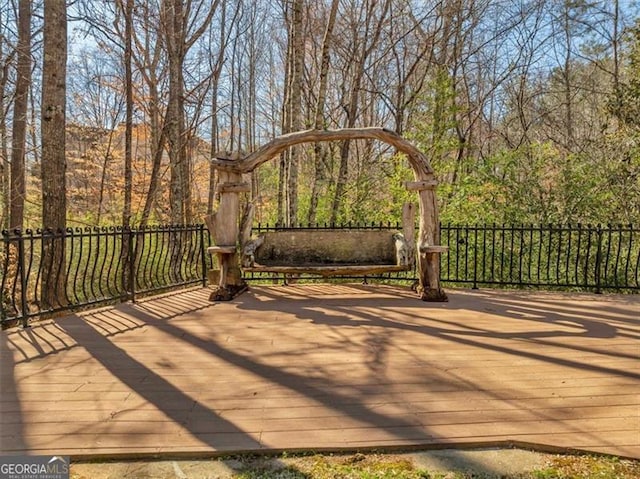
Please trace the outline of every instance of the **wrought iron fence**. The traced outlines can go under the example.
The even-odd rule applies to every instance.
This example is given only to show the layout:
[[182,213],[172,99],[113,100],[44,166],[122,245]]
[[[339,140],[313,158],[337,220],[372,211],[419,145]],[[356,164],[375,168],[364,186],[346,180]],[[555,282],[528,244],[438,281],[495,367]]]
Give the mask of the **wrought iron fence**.
[[[211,238],[204,225],[189,225],[140,228],[100,228],[68,229],[62,232],[40,231],[2,232],[0,246],[0,323],[22,319],[25,323],[33,316],[102,303],[133,300],[139,295],[192,284],[206,284],[206,272],[212,265],[212,258],[205,252]],[[448,246],[449,252],[441,256],[441,279],[446,284],[553,287],[600,292],[607,290],[640,291],[640,231],[631,225],[605,226],[535,225],[441,225],[441,244]],[[355,224],[295,226],[299,229],[401,229],[400,224],[384,223]],[[415,271],[367,277],[393,281],[413,281],[416,277]],[[255,232],[283,229],[277,226],[257,225]],[[270,275],[249,274],[247,280],[272,279]]]
[[117,227],[70,229],[63,231],[2,231],[0,257],[0,322],[22,319],[25,323],[32,316],[114,301],[135,300],[137,295],[198,283],[204,283],[210,260],[205,253],[210,238],[203,224],[140,228],[127,228]]
[[605,290],[640,290],[640,232],[631,225],[604,226],[580,225],[521,225],[517,226],[497,225],[468,226],[442,225],[441,230],[441,244],[448,246],[450,251],[441,258],[441,278],[445,281],[478,285],[526,286],[572,288],[592,291],[599,293]]

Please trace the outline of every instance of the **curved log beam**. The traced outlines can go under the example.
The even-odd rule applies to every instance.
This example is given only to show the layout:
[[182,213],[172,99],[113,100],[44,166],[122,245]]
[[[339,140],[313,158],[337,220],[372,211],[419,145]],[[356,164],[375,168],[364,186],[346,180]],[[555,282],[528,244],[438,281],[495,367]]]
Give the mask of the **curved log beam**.
[[211,160],[218,169],[243,173],[249,173],[262,164],[270,160],[291,146],[303,143],[364,139],[375,139],[389,144],[406,154],[414,170],[419,170],[428,175],[432,175],[434,172],[426,156],[413,145],[398,134],[388,129],[377,127],[370,127],[366,128],[348,128],[336,130],[308,130],[286,134],[276,138],[249,155],[239,158],[229,155],[225,155]]

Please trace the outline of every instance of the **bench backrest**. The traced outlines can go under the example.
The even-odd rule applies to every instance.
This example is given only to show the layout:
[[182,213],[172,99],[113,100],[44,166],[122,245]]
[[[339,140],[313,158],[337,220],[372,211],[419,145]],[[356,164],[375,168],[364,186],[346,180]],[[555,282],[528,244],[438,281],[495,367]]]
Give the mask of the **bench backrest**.
[[264,241],[255,253],[255,261],[260,264],[273,266],[282,264],[311,265],[338,264],[348,265],[365,264],[387,264],[392,265],[397,263],[397,255],[393,235],[399,231],[377,230],[298,230],[294,231],[277,231],[264,233]]

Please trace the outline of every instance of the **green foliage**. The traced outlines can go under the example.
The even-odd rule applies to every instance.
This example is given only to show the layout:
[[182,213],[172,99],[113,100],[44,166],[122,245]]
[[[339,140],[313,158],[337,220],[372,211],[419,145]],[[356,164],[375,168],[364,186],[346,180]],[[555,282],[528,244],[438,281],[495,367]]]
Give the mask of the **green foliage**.
[[535,143],[512,150],[505,149],[486,159],[468,174],[460,175],[456,183],[444,182],[438,191],[441,202],[441,218],[443,222],[469,223],[637,223],[640,219],[640,156],[637,142],[627,138],[627,148],[620,148],[624,143],[618,138],[611,138],[591,151],[578,154],[566,154],[551,143]]
[[627,52],[627,56],[621,81],[614,88],[609,98],[608,107],[609,111],[615,116],[624,124],[630,127],[640,128],[640,19],[638,19],[633,27],[628,30],[625,40],[625,44]]

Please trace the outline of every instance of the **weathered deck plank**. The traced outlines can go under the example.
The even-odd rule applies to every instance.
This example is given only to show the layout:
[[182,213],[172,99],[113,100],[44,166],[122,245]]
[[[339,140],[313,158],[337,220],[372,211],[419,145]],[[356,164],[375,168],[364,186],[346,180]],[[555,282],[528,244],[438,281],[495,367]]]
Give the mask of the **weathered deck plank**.
[[285,287],[259,287],[229,303],[209,304],[207,290],[196,290],[38,323],[28,330],[12,329],[0,333],[0,448],[3,453],[68,454],[77,457],[171,453],[195,454],[245,450],[328,449],[392,446],[474,446],[510,443],[583,450],[640,458],[640,297],[488,291],[458,291],[450,294],[450,303],[425,304],[401,288],[348,285],[297,285]]

